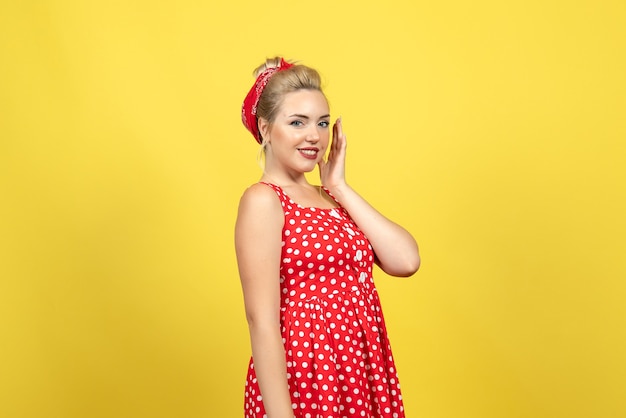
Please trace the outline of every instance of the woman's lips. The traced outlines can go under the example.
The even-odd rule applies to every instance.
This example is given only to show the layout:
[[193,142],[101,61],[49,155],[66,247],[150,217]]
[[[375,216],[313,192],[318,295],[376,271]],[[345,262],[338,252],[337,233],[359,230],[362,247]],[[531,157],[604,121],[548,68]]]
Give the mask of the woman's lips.
[[319,149],[315,148],[300,148],[298,150],[303,157],[313,160],[317,158],[317,155],[319,151]]

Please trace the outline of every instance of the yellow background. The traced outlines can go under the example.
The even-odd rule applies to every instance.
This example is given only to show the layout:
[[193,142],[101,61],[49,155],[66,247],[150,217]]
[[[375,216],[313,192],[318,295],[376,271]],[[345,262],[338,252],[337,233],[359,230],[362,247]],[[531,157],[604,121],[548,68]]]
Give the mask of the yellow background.
[[0,13],[0,417],[83,418],[242,417],[242,397],[249,345],[233,247],[233,227],[239,195],[261,175],[256,162],[257,146],[240,122],[240,104],[253,80],[251,70],[268,56],[280,54],[320,69],[334,116],[342,115],[349,142],[348,181],[381,211],[409,229],[420,243],[424,266],[412,279],[395,279],[376,273],[410,418],[614,418],[626,416],[626,117],[626,2],[616,1],[244,1],[1,1]]

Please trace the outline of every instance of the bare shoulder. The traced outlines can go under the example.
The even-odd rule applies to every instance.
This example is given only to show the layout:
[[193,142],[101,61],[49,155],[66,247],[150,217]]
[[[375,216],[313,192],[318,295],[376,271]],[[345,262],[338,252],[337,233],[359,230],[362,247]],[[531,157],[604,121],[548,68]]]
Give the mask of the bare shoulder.
[[282,218],[282,206],[279,198],[276,192],[270,187],[260,183],[256,183],[247,188],[241,197],[239,205],[239,212],[240,216],[249,213],[261,218],[269,216],[275,216],[280,215]]

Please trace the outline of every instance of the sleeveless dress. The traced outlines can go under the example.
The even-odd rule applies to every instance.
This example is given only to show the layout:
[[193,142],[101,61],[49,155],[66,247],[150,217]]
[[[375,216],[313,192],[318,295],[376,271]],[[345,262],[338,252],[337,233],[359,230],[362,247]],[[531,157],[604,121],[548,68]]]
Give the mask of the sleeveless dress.
[[[328,209],[299,206],[277,185],[264,183],[275,190],[281,201],[285,219],[282,234],[282,249],[280,269],[281,306],[280,311],[281,330],[286,356],[288,384],[295,418],[396,418],[405,417],[400,387],[378,296],[372,276],[374,253],[370,244],[343,207]],[[245,387],[244,408],[246,418],[267,418],[251,358]],[[335,199],[324,187],[325,192]]]

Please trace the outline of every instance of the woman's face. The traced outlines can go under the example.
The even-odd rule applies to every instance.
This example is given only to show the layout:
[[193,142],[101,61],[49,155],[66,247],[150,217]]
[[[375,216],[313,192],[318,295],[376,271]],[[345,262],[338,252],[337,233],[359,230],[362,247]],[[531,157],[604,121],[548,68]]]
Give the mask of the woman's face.
[[285,95],[276,117],[271,127],[263,120],[260,125],[262,136],[268,140],[266,152],[266,163],[268,169],[276,169],[298,173],[309,172],[313,170],[318,162],[322,160],[329,143],[330,123],[329,107],[326,99],[320,91],[314,90],[299,90]]

